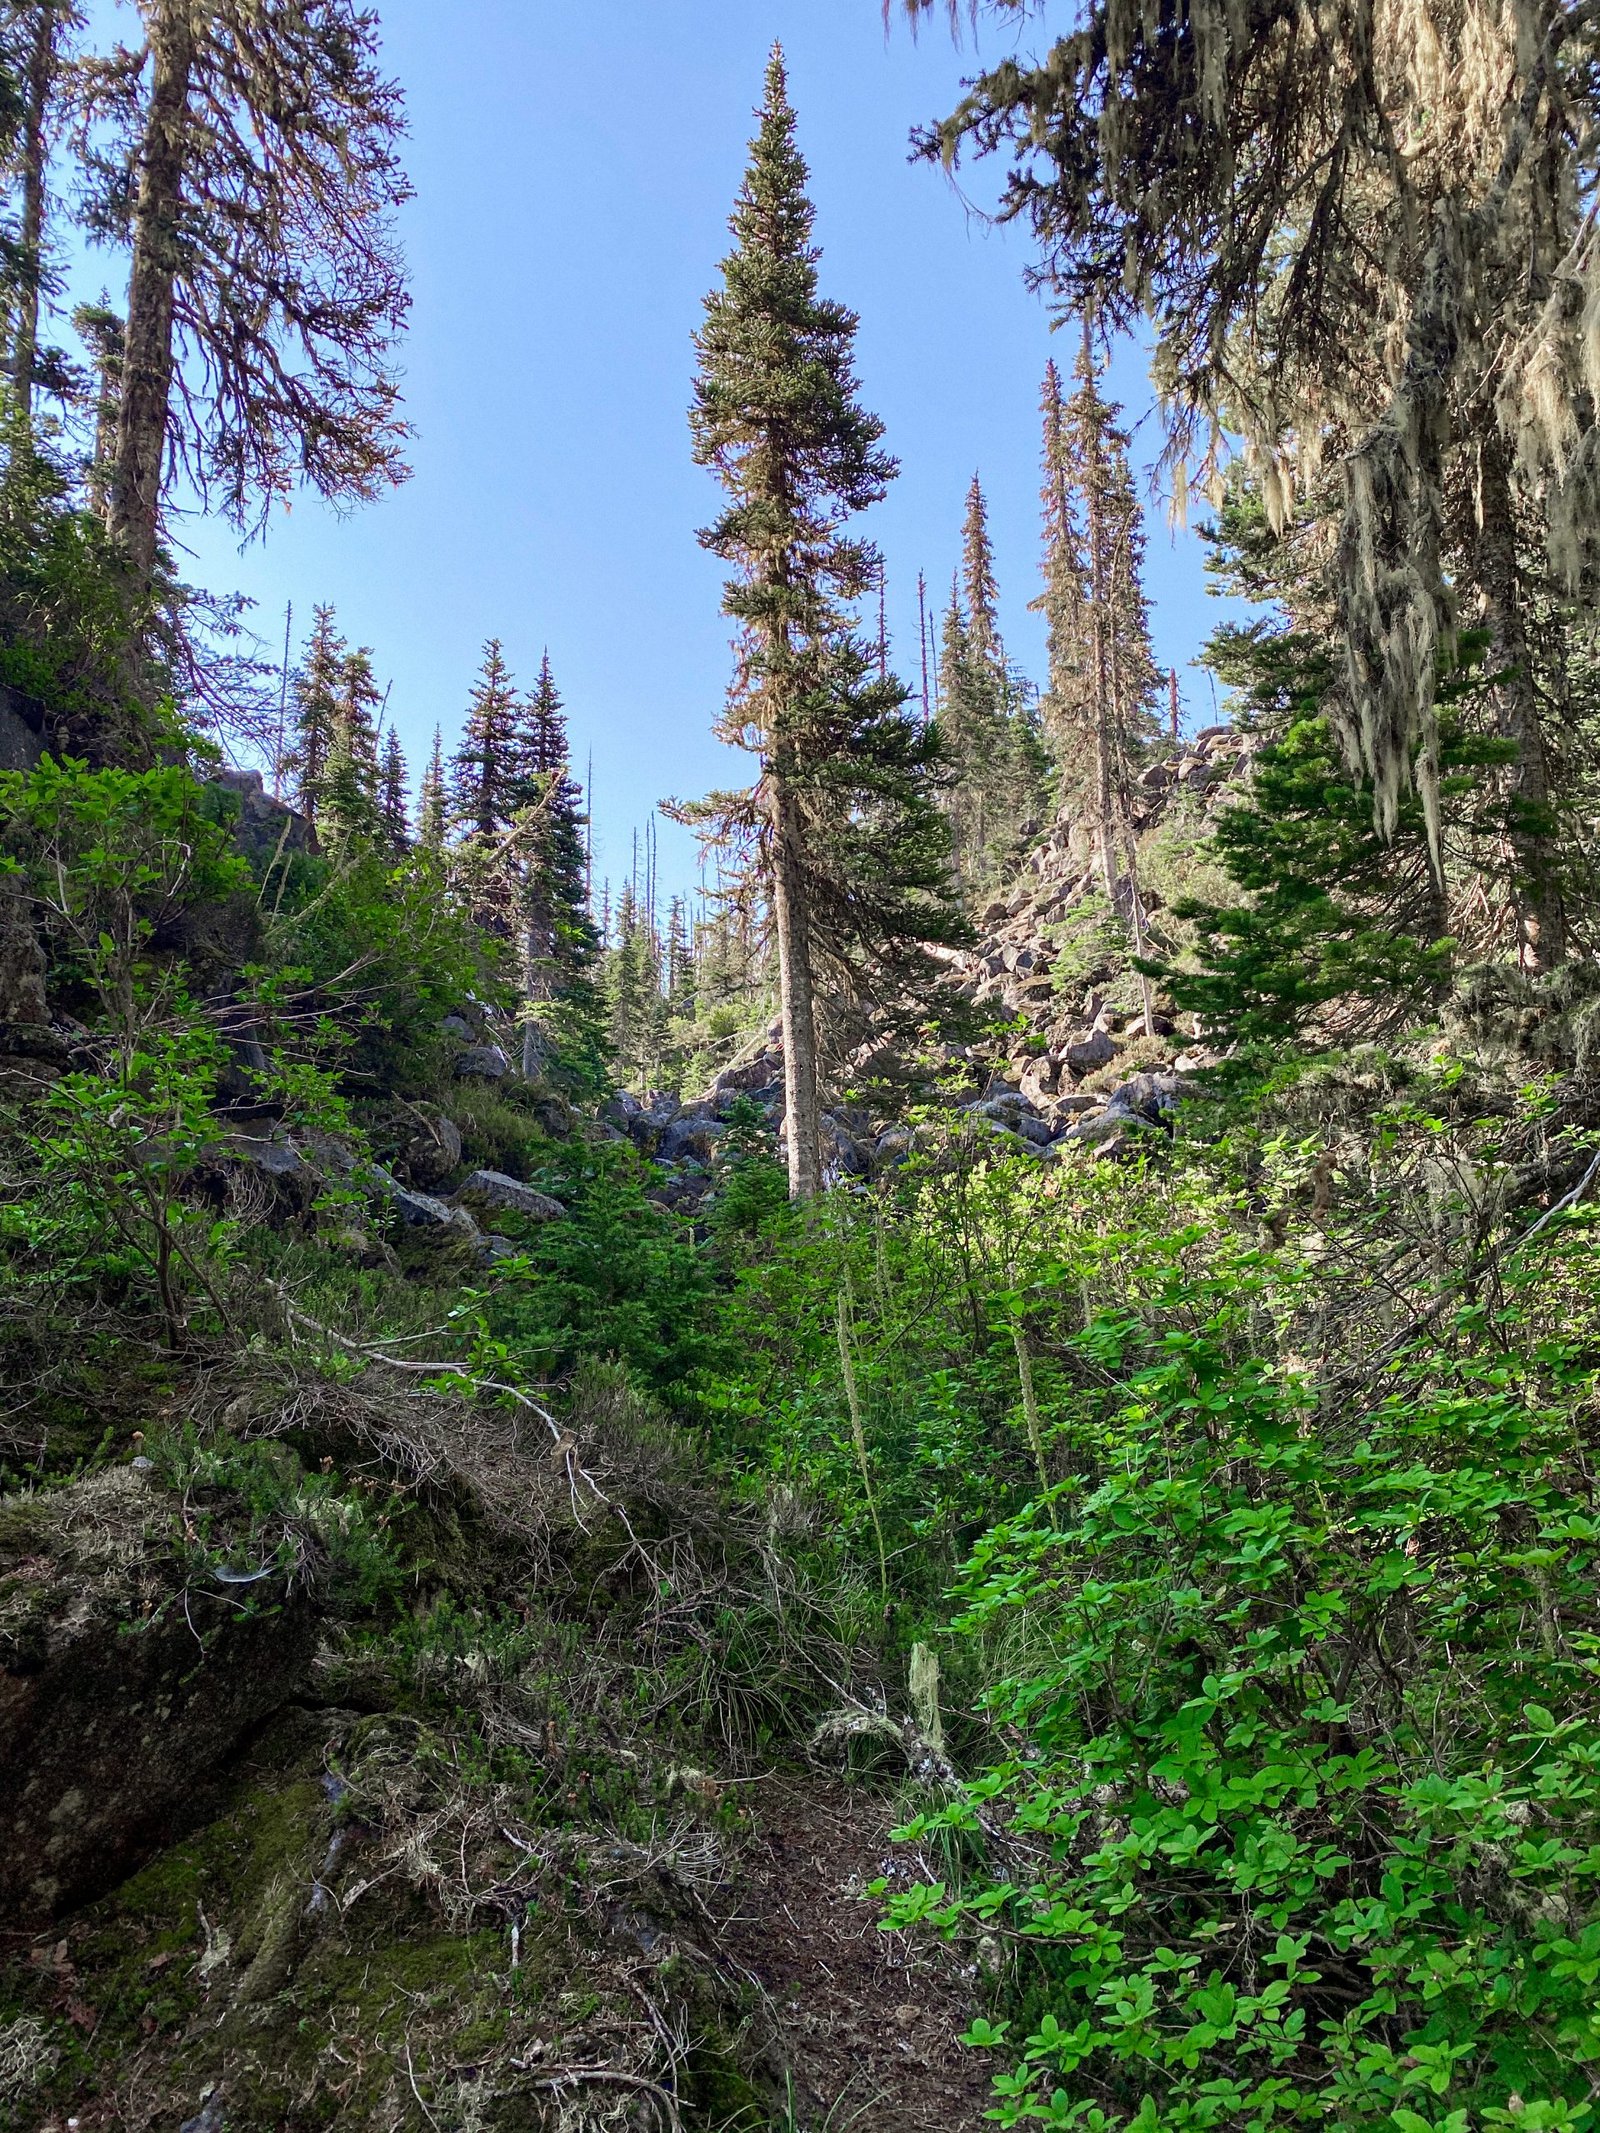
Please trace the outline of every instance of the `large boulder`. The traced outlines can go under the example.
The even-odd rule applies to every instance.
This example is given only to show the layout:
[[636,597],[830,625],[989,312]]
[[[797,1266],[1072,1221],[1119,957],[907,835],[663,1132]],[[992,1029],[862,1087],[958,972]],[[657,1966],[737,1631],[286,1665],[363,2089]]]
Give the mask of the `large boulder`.
[[1077,1077],[1096,1070],[1114,1060],[1118,1048],[1112,1038],[1104,1029],[1097,1028],[1068,1039],[1056,1047],[1053,1055],[1061,1067]]
[[696,1108],[675,1119],[662,1130],[656,1146],[656,1160],[665,1163],[676,1163],[691,1160],[704,1164],[712,1159],[717,1141],[726,1133],[726,1127],[716,1119],[702,1115]]
[[566,1218],[567,1210],[561,1202],[506,1174],[490,1170],[475,1171],[462,1185],[457,1195],[458,1201],[479,1208],[515,1214],[531,1220],[545,1222]]
[[416,1128],[404,1150],[403,1160],[408,1177],[413,1185],[427,1191],[437,1190],[447,1184],[461,1165],[463,1154],[463,1141],[459,1127],[443,1112],[413,1110]]
[[64,1489],[0,1498],[0,1915],[24,1932],[119,1883],[191,1821],[205,1802],[208,1779],[240,1739],[308,1689],[317,1615],[308,1597],[279,1574],[248,1587],[256,1603],[249,1607],[184,1540],[181,1503],[132,1465],[104,1471]]
[[737,1059],[718,1074],[707,1092],[707,1100],[717,1107],[723,1106],[733,1097],[768,1090],[775,1081],[781,1081],[783,1068],[781,1048],[774,1049],[763,1040],[760,1049],[750,1057]]
[[464,1207],[454,1206],[434,1196],[397,1188],[389,1199],[392,1210],[406,1228],[445,1241],[453,1237],[477,1248],[482,1242],[476,1222]]
[[309,1185],[313,1178],[313,1170],[301,1149],[284,1135],[270,1132],[255,1134],[240,1131],[229,1134],[219,1145],[220,1157],[277,1184]]
[[455,1071],[458,1078],[496,1082],[504,1080],[510,1075],[511,1067],[508,1056],[498,1044],[485,1043],[470,1046],[459,1054],[455,1063]]
[[225,769],[218,771],[212,782],[237,799],[239,811],[231,833],[235,847],[261,872],[283,857],[317,850],[312,822],[266,791],[262,773],[252,770]]
[[1195,1084],[1176,1073],[1140,1072],[1117,1087],[1107,1099],[1107,1111],[1110,1116],[1156,1125],[1164,1124],[1183,1099],[1195,1092]]

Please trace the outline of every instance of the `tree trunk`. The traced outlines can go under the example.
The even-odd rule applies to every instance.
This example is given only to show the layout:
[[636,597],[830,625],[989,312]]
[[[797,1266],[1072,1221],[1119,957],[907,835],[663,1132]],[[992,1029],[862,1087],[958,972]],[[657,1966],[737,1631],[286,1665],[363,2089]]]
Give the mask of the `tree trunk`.
[[1097,475],[1088,490],[1092,635],[1095,675],[1095,701],[1094,724],[1096,791],[1096,829],[1103,886],[1112,909],[1116,910],[1119,890],[1115,852],[1112,755],[1112,716],[1107,633],[1109,593],[1102,564],[1101,520]]
[[1547,823],[1550,800],[1548,761],[1523,620],[1514,510],[1503,444],[1496,435],[1484,441],[1480,453],[1480,495],[1475,566],[1490,636],[1489,669],[1501,677],[1494,689],[1503,734],[1517,749],[1511,768],[1513,816],[1509,835],[1518,876],[1513,889],[1519,917],[1519,961],[1526,969],[1548,970],[1563,960],[1566,950],[1566,925],[1552,839]]
[[155,573],[169,408],[174,372],[175,287],[180,260],[180,218],[188,145],[190,81],[197,53],[193,0],[164,0],[151,21],[153,80],[139,160],[121,399],[111,489],[110,524],[142,581],[148,585]]
[[20,136],[22,203],[19,231],[21,273],[18,316],[12,355],[14,395],[19,432],[31,447],[33,432],[32,411],[44,266],[45,197],[47,166],[45,135],[48,110],[56,73],[56,46],[61,20],[56,0],[44,0],[38,5],[26,76]]
[[771,771],[771,817],[773,833],[773,900],[779,959],[790,1197],[798,1201],[814,1199],[821,1191],[819,1076],[808,915],[802,859],[802,839],[797,807],[780,772]]

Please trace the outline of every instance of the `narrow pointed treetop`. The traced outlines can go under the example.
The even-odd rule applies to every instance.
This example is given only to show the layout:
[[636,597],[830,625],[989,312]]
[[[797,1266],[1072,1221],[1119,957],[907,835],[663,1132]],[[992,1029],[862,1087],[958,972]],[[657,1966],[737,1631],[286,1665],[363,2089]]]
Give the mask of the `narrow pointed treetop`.
[[418,836],[420,844],[428,851],[438,853],[443,851],[448,835],[448,800],[441,728],[436,725],[430,757],[421,780],[418,811]]
[[725,494],[721,515],[700,533],[702,544],[730,564],[723,609],[739,626],[738,661],[722,736],[760,755],[760,776],[748,792],[715,796],[684,818],[716,824],[714,839],[752,855],[777,940],[791,1195],[810,1199],[822,1185],[820,1078],[826,1019],[875,982],[904,1001],[921,945],[951,925],[943,899],[949,845],[930,793],[936,747],[904,714],[905,690],[880,665],[858,628],[857,603],[877,585],[882,563],[872,543],[849,530],[852,517],[881,498],[896,470],[879,420],[860,405],[854,365],[855,312],[820,295],[814,217],[780,50],[774,47],[750,160],[730,224],[736,242],[705,305],[691,423],[696,461],[715,470]]
[[529,771],[535,774],[565,773],[569,762],[569,746],[566,719],[562,699],[554,681],[548,649],[543,654],[538,680],[527,704],[523,750]]
[[995,575],[993,549],[987,522],[987,506],[979,474],[975,471],[967,496],[963,535],[963,561],[962,570],[968,626],[973,652],[979,657],[999,663],[1003,661],[998,618],[998,589]]
[[397,730],[391,723],[385,736],[380,768],[379,808],[384,838],[393,852],[403,852],[410,842],[409,793],[409,771]]
[[807,166],[798,146],[781,47],[773,47],[758,131],[730,225],[736,246],[722,263],[723,285],[709,296],[696,344],[700,359],[691,424],[697,463],[715,468],[729,494],[726,508],[699,537],[711,551],[747,570],[750,582],[729,587],[726,611],[762,633],[774,658],[791,631],[816,631],[828,592],[856,598],[870,586],[876,559],[869,545],[843,536],[846,519],[883,497],[897,465],[881,448],[883,423],[859,405],[853,359],[857,313],[820,295]]
[[453,759],[451,806],[456,825],[468,833],[490,838],[507,824],[516,806],[518,699],[514,682],[504,658],[500,639],[487,642],[479,678],[473,688],[462,741]]

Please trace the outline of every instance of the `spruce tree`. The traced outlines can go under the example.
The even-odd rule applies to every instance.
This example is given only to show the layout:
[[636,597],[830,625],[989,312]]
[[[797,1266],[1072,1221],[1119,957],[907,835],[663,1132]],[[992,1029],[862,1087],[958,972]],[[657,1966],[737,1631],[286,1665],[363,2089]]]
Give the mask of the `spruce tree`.
[[486,644],[481,671],[472,691],[461,743],[453,757],[449,795],[452,823],[462,834],[491,840],[508,826],[520,793],[519,732],[520,705],[515,684],[505,662],[499,638]]
[[994,567],[993,548],[988,529],[987,505],[979,472],[974,472],[967,496],[962,535],[962,577],[971,647],[977,658],[999,665],[1003,662],[999,623],[999,596]]
[[857,315],[819,294],[814,219],[780,48],[772,49],[758,131],[731,223],[734,241],[696,341],[699,363],[692,418],[695,458],[720,476],[728,502],[701,542],[734,568],[723,607],[741,628],[740,665],[723,734],[759,755],[762,774],[752,791],[698,811],[728,838],[753,835],[774,921],[783,1025],[790,1188],[798,1199],[821,1189],[821,981],[831,978],[837,1005],[868,980],[873,958],[908,975],[917,943],[949,932],[955,919],[944,896],[947,842],[929,791],[936,746],[905,714],[906,690],[884,678],[856,627],[856,603],[878,583],[882,564],[871,545],[846,531],[852,517],[882,497],[897,468],[881,447],[883,425],[859,405],[853,363]]
[[335,708],[333,738],[319,802],[318,825],[330,845],[347,849],[352,843],[374,844],[383,838],[381,779],[375,711],[382,699],[374,677],[371,652],[365,648],[347,652],[341,664]]
[[436,725],[430,756],[421,779],[418,806],[418,841],[424,850],[434,854],[443,854],[449,835],[449,800],[441,729]]
[[605,958],[601,976],[610,1057],[623,1084],[646,1093],[657,1081],[665,1034],[666,1007],[663,994],[660,946],[629,881],[624,883],[615,912],[614,941]]
[[977,473],[968,491],[962,536],[962,564],[944,623],[940,733],[951,760],[952,776],[945,798],[954,863],[968,896],[976,896],[1012,872],[1041,823],[1048,765],[1038,727],[1033,690],[1007,656],[999,624],[999,598],[985,496]]
[[525,1069],[532,1072],[537,1022],[546,1015],[555,1022],[569,1056],[593,1054],[598,1030],[598,1002],[593,973],[600,946],[588,908],[587,866],[581,789],[571,775],[566,714],[546,651],[535,690],[527,700],[515,738],[510,796],[515,810],[515,856],[520,869],[525,1001]]
[[391,724],[385,736],[379,775],[379,811],[384,839],[391,851],[398,854],[406,849],[410,843],[409,772],[397,729]]
[[293,680],[294,740],[289,760],[298,809],[314,823],[318,818],[326,791],[329,767],[337,741],[347,648],[336,628],[334,610],[329,604],[314,608],[313,628]]
[[1132,802],[1136,775],[1159,734],[1160,675],[1152,650],[1143,577],[1145,536],[1126,432],[1118,426],[1119,409],[1101,395],[1093,338],[1085,321],[1073,395],[1064,401],[1057,367],[1048,365],[1042,397],[1045,588],[1040,600],[1049,630],[1050,684],[1044,709],[1050,744],[1061,770],[1063,799],[1089,828],[1107,901],[1131,929],[1137,954],[1146,953],[1145,913]]

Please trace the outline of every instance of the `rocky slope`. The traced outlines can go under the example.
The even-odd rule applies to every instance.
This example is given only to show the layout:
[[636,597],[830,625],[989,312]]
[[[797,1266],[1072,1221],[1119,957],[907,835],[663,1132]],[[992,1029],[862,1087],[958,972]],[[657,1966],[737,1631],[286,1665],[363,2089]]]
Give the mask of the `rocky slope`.
[[[1089,843],[1081,825],[1064,816],[1037,847],[1013,884],[980,913],[978,945],[946,960],[950,1003],[990,1027],[972,1043],[947,1043],[925,1064],[927,1088],[948,1098],[957,1119],[1046,1157],[1068,1147],[1088,1146],[1113,1157],[1162,1119],[1181,1095],[1184,1075],[1211,1060],[1197,1032],[1158,1010],[1147,1034],[1142,991],[1122,938],[1106,925]],[[776,1022],[750,1043],[701,1095],[685,1103],[665,1094],[619,1094],[602,1113],[608,1128],[629,1139],[662,1169],[662,1202],[693,1210],[711,1192],[715,1153],[741,1106],[751,1105],[781,1138],[784,1103],[781,1028]],[[1203,840],[1207,819],[1247,764],[1246,743],[1232,728],[1217,725],[1145,769],[1138,788],[1134,822],[1152,878],[1145,890],[1152,942],[1159,950],[1174,945],[1165,890],[1187,851]],[[868,1082],[882,1062],[869,1045],[851,1060],[823,1120],[830,1181],[867,1178],[905,1158],[915,1140],[894,1100],[851,1097],[850,1080]]]

